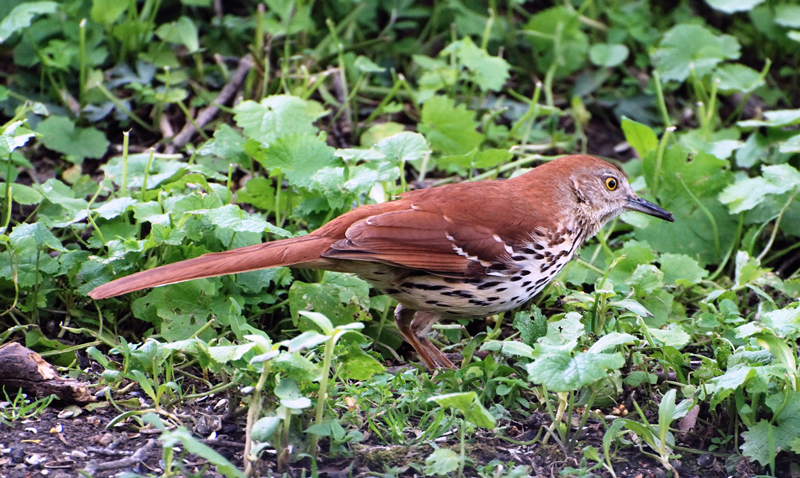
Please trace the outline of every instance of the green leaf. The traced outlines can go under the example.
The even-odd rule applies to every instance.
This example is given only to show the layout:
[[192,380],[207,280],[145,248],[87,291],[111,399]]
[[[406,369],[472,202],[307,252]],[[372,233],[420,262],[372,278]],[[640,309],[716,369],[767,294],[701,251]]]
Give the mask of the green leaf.
[[[12,187],[12,200],[17,203],[23,205],[29,205],[38,204],[43,200],[43,196],[32,187],[16,183],[11,185]],[[7,193],[8,186],[7,183],[0,182],[0,198],[5,198]]]
[[537,54],[541,59],[540,69],[545,72],[554,61],[557,66],[556,77],[564,77],[577,70],[583,66],[589,46],[589,39],[581,30],[580,16],[576,10],[562,6],[557,6],[542,11],[533,16],[525,26],[523,31],[534,46]]
[[333,154],[334,150],[318,137],[308,134],[290,134],[274,140],[265,151],[265,156],[262,162],[267,169],[277,169],[283,172],[290,183],[300,187],[311,188],[315,185],[312,176],[324,167],[339,164]]
[[424,103],[422,110],[422,121],[418,126],[419,131],[424,134],[430,143],[433,150],[440,152],[445,155],[457,155],[464,154],[476,148],[483,142],[484,136],[476,130],[478,123],[474,121],[474,112],[467,109],[465,105],[454,106],[454,100],[444,96],[435,96]]
[[99,207],[93,210],[100,216],[105,219],[112,219],[122,214],[131,206],[135,205],[138,201],[135,199],[127,197],[120,197],[104,203]]
[[31,247],[34,249],[45,247],[62,252],[67,252],[67,249],[63,247],[62,243],[41,223],[37,223],[30,224],[20,224],[14,227],[12,231],[9,235],[11,245],[19,249],[26,247]]
[[748,11],[764,2],[766,0],[706,0],[706,3],[715,9],[729,14],[741,11]]
[[374,149],[381,153],[386,157],[398,162],[408,162],[422,159],[425,155],[430,154],[430,148],[424,136],[418,133],[408,132],[402,132],[379,140]]
[[790,110],[780,110],[766,111],[763,115],[766,120],[748,120],[736,122],[738,127],[745,128],[776,127],[781,127],[788,126],[800,123],[800,109],[794,109]]
[[496,425],[496,419],[484,408],[475,392],[461,392],[442,395],[437,395],[429,398],[427,402],[434,401],[443,407],[453,407],[459,410],[464,416],[467,421],[477,426],[492,430]]
[[337,360],[338,364],[338,373],[343,379],[352,380],[368,380],[375,374],[385,372],[385,367],[369,354],[365,353],[357,343],[350,343],[344,354],[340,355]]
[[354,65],[361,71],[365,73],[382,73],[386,71],[386,68],[378,65],[368,58],[360,54],[355,60]]
[[186,452],[201,456],[214,466],[217,472],[228,478],[245,478],[246,475],[240,471],[232,464],[215,450],[199,441],[184,427],[180,427],[174,430],[163,430],[158,439],[163,442],[164,449],[173,448],[179,441],[182,445],[182,447]]
[[740,55],[740,46],[736,37],[724,34],[718,35],[701,25],[693,24],[679,24],[665,33],[661,42],[655,53],[655,66],[661,73],[661,78],[665,81],[671,80],[681,82],[687,79],[692,68],[698,77],[702,77],[710,73],[722,61],[730,59],[738,59]]
[[282,422],[281,418],[275,417],[262,417],[253,425],[251,435],[252,440],[256,442],[269,442],[276,431]]
[[40,123],[35,130],[41,135],[41,142],[50,149],[65,154],[67,159],[73,163],[80,164],[84,158],[101,158],[105,153],[110,143],[102,132],[93,128],[84,128],[76,127],[68,118],[61,116],[50,116]]
[[[368,314],[369,304],[369,285],[360,279],[351,275],[330,272],[325,272],[322,282],[309,284],[301,281],[293,282],[289,291],[289,304],[293,317],[297,318],[300,311],[314,311],[324,314],[334,326],[344,325],[359,321],[368,321],[372,317]],[[302,321],[300,330],[305,330]]]
[[697,284],[706,277],[708,276],[708,272],[698,264],[698,262],[690,257],[683,254],[671,254],[662,254],[659,259],[661,271],[664,273],[663,281],[667,284],[672,284],[685,286]]
[[732,214],[750,210],[761,204],[770,195],[778,195],[795,190],[800,190],[800,172],[788,164],[765,166],[762,169],[762,177],[744,178],[725,188],[719,195],[719,201],[729,206]]
[[600,354],[579,352],[573,357],[566,352],[555,354],[549,354],[543,355],[530,364],[526,366],[530,380],[535,383],[545,385],[549,391],[558,392],[568,392],[591,384],[607,377],[608,370],[616,370],[622,367],[625,361],[621,354],[617,353],[609,354]]
[[92,21],[108,26],[114,23],[127,9],[128,5],[117,0],[93,0],[90,15]]
[[594,65],[608,67],[614,67],[624,62],[629,57],[629,51],[628,47],[622,44],[594,44],[589,51],[589,57]]
[[774,21],[778,25],[789,28],[800,28],[800,5],[792,4],[779,4],[774,7],[775,12]]
[[621,126],[627,142],[636,150],[640,157],[644,157],[648,154],[657,150],[658,146],[658,139],[654,131],[648,126],[623,116]]
[[720,80],[718,87],[720,91],[728,94],[736,92],[745,93],[749,93],[764,85],[764,79],[758,71],[738,63],[726,64],[717,69],[714,76]]
[[30,27],[33,17],[42,14],[55,13],[58,8],[58,3],[46,1],[23,3],[16,6],[11,11],[0,23],[0,43],[5,42],[10,36],[16,32]]
[[[147,189],[153,189],[177,175],[185,172],[186,164],[176,161],[181,155],[154,154],[150,167],[149,174],[145,174],[147,166],[150,161],[150,153],[139,153],[128,156],[127,173],[127,188],[142,188],[147,175]],[[116,185],[120,186],[123,175],[123,159],[121,155],[113,158],[102,168],[109,179],[113,181]]]
[[296,381],[290,378],[282,378],[274,390],[275,396],[279,398],[281,405],[287,408],[294,409],[304,409],[310,407],[312,404],[310,399],[301,395]]
[[647,328],[648,332],[652,337],[654,339],[662,345],[672,347],[679,349],[689,343],[693,339],[684,329],[680,324],[671,324],[671,328],[667,329]]
[[314,121],[327,114],[321,105],[315,101],[307,100],[287,95],[274,95],[265,98],[259,103],[249,100],[242,102],[234,108],[236,125],[243,129],[245,137],[258,141],[265,147],[269,146],[276,140],[288,135],[303,136],[316,134],[317,130],[313,125]]
[[33,137],[38,135],[22,125],[22,121],[17,121],[7,126],[0,136],[0,158],[4,159],[15,150],[23,146]]
[[612,332],[605,335],[598,340],[588,349],[587,353],[601,353],[616,346],[625,344],[634,343],[637,339],[633,335],[617,332]]
[[508,79],[510,66],[503,58],[491,56],[484,50],[475,45],[468,36],[463,39],[452,43],[439,54],[444,55],[455,54],[459,63],[467,68],[471,74],[471,78],[483,91],[499,91]]
[[460,461],[459,455],[453,450],[442,448],[437,449],[426,458],[424,471],[427,476],[434,475],[445,476],[458,469]]
[[530,311],[521,311],[516,313],[512,324],[515,329],[519,331],[524,344],[532,347],[540,337],[546,336],[548,328],[547,320],[537,306],[533,305]]
[[178,20],[170,23],[166,23],[159,26],[154,33],[164,41],[185,46],[189,53],[193,53],[199,50],[199,46],[198,29],[191,19],[185,16],[181,16]]

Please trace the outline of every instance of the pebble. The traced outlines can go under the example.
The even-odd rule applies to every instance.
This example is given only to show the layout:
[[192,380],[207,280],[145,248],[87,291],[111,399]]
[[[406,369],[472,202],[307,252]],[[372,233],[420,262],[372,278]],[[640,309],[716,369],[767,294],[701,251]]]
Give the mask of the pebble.
[[697,460],[698,465],[704,468],[709,468],[715,463],[716,459],[714,455],[708,453],[700,456]]

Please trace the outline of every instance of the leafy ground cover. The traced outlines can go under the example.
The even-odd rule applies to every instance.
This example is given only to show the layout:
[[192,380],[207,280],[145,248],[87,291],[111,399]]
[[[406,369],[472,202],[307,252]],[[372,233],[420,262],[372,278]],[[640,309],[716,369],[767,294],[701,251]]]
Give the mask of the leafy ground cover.
[[[800,441],[797,340],[800,333],[800,173],[799,6],[783,0],[488,2],[269,1],[263,2],[65,0],[61,2],[8,0],[0,4],[0,103],[4,115],[0,141],[0,342],[21,341],[69,374],[89,382],[98,402],[83,408],[65,408],[6,390],[0,411],[0,474],[23,477],[33,473],[109,476],[123,470],[146,476],[574,476],[797,476]],[[675,214],[674,225],[631,214],[609,224],[533,303],[504,316],[437,327],[436,340],[462,364],[459,370],[430,374],[415,366],[391,321],[392,302],[352,275],[275,269],[184,283],[93,303],[86,292],[114,277],[201,254],[304,234],[357,205],[388,200],[406,190],[457,181],[507,177],[565,153],[586,152],[619,161],[637,192]]]

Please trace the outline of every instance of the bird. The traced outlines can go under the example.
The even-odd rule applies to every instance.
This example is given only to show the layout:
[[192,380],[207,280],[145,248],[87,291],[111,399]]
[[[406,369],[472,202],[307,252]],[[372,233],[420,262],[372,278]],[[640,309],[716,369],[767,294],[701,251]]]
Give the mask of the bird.
[[455,183],[405,192],[393,201],[359,206],[307,235],[268,242],[201,256],[135,273],[97,287],[87,294],[94,299],[103,299],[147,288],[197,279],[283,266],[353,273],[398,302],[394,315],[397,328],[428,369],[458,368],[427,338],[433,325],[441,319],[486,317],[520,307],[538,294],[573,257],[577,249],[607,222],[625,211],[637,211],[674,223],[672,214],[636,194],[620,169],[606,161],[589,155],[567,155],[544,163],[514,178]]

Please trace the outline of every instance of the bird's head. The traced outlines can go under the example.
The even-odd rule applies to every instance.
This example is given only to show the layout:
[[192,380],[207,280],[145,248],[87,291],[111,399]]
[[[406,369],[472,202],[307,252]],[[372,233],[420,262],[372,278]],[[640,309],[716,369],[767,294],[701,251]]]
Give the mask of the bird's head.
[[598,229],[609,220],[626,211],[637,211],[672,222],[674,221],[672,214],[660,207],[639,197],[633,190],[624,174],[616,167],[602,160],[587,156],[571,156],[569,162],[564,164],[570,171],[569,175],[572,191],[578,207],[589,221],[593,225]]

